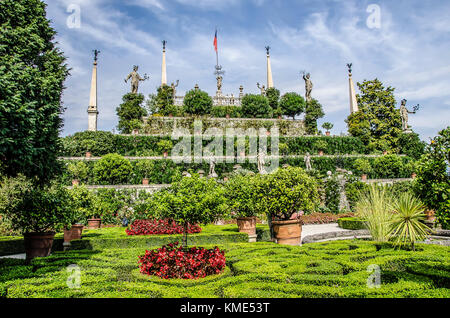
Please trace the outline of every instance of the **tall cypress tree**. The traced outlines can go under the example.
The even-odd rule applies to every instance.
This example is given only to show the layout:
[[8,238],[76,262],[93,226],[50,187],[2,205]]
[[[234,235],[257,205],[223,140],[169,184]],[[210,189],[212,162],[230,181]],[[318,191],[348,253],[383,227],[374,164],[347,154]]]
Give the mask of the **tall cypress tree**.
[[61,101],[62,92],[64,88],[63,84],[69,73],[63,54],[56,46],[54,39],[56,33],[50,25],[50,21],[46,17],[46,4],[39,0],[1,0],[0,5],[0,159],[6,175],[14,176],[20,173],[37,178],[42,184],[47,181],[57,172],[58,162],[57,158],[60,147],[58,135],[63,123],[61,116],[64,110]]

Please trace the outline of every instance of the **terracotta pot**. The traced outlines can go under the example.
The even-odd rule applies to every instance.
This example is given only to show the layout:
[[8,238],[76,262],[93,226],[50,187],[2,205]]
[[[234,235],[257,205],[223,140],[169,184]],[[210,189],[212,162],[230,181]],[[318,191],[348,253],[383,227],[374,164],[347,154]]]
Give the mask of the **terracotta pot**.
[[435,211],[431,210],[426,210],[425,213],[427,222],[428,221],[433,221],[433,223],[436,219],[435,215]]
[[73,240],[77,240],[81,239],[81,235],[83,230],[84,225],[72,225],[71,229],[67,230],[66,228],[64,231],[64,242],[69,242]]
[[26,256],[27,261],[37,257],[46,257],[50,255],[54,239],[55,233],[53,232],[45,232],[43,233],[28,233],[24,234],[24,240]]
[[149,185],[149,179],[145,178],[142,180],[142,184],[145,185]]
[[300,245],[301,241],[302,225],[300,220],[290,220],[288,221],[272,221],[273,231],[278,244],[283,245],[289,245],[296,246]]
[[168,156],[168,152],[164,152],[163,155],[164,158],[167,158]]
[[169,114],[169,118],[173,118],[173,115],[171,114]]
[[237,218],[237,223],[239,230],[239,232],[244,233],[246,233],[250,235],[255,235],[256,233],[256,215],[255,217],[251,217]]
[[411,176],[412,179],[415,179],[417,176],[416,172],[415,174],[414,172]]
[[361,177],[362,181],[366,181],[367,179],[367,175],[365,174],[364,173]]
[[72,185],[75,186],[79,185],[79,180],[75,179],[73,180],[72,181]]
[[387,155],[388,153],[389,152],[385,151],[384,150],[383,155]]
[[330,136],[330,132],[328,130],[326,133],[326,136]]
[[282,116],[278,116],[278,119],[281,120],[282,118]]
[[226,114],[226,118],[229,119],[230,119],[230,115],[228,114]]
[[101,219],[88,219],[88,229],[100,229],[101,227]]
[[91,152],[86,152],[85,156],[87,157],[85,158],[91,158],[92,154],[91,156]]
[[324,155],[324,151],[322,150],[319,151],[319,156],[323,156]]
[[132,131],[133,136],[134,135],[138,135],[139,134],[139,130],[137,129],[136,129]]

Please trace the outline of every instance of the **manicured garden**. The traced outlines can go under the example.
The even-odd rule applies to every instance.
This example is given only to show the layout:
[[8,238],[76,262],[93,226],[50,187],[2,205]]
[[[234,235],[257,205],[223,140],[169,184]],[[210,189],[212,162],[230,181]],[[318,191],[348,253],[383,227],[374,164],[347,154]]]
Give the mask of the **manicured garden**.
[[[299,247],[281,246],[271,243],[217,244],[225,253],[227,266],[221,274],[195,280],[165,279],[143,275],[139,272],[138,255],[145,255],[146,247],[134,248],[72,251],[64,252],[57,252],[48,258],[36,259],[29,265],[20,260],[0,260],[0,296],[14,298],[48,297],[63,298],[75,297],[124,298],[174,297],[239,298],[306,297],[310,298],[345,297],[403,297],[450,298],[450,254],[447,247],[424,245],[420,245],[415,252],[396,249],[391,246],[364,241],[346,241],[341,242],[318,243]],[[369,288],[367,282],[372,273],[367,271],[368,267],[374,264],[381,267],[381,284],[379,288]],[[81,275],[80,288],[69,288],[67,282],[73,273],[67,270],[68,265],[79,265]],[[206,248],[212,248],[216,245],[202,245]]]

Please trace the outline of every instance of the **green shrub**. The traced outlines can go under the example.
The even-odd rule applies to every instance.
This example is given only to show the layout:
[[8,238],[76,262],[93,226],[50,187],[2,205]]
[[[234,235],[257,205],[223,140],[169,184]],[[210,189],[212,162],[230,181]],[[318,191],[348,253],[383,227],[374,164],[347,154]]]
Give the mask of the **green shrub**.
[[387,155],[380,157],[376,158],[374,162],[373,168],[381,178],[396,178],[401,174],[403,165],[402,160],[399,156],[393,155]]
[[206,92],[199,90],[194,89],[186,93],[184,100],[183,108],[185,113],[193,115],[205,115],[210,113],[213,106],[213,101],[211,97]]
[[74,223],[78,223],[82,224],[87,225],[87,219],[97,216],[94,215],[95,207],[95,195],[84,186],[74,186],[73,189],[69,190],[73,204],[73,207],[75,215],[74,219]]
[[88,174],[88,170],[86,165],[83,161],[79,161],[77,162],[73,162],[68,164],[67,168],[70,173],[72,176],[72,178],[80,181],[83,182],[87,179]]
[[340,228],[350,230],[359,230],[366,229],[365,221],[358,218],[350,217],[346,217],[348,218],[342,218],[338,219],[338,224]]
[[270,108],[271,106],[272,111],[274,111],[279,107],[280,97],[280,92],[278,89],[271,87],[266,90],[266,97],[268,100]]
[[340,212],[340,199],[342,188],[339,180],[336,175],[332,176],[334,177],[328,178],[324,181],[325,201],[325,205],[328,210],[332,213],[337,214]]
[[368,185],[356,178],[350,178],[345,185],[345,191],[347,199],[349,203],[350,209],[353,211],[355,208],[357,202],[361,193],[368,190],[369,185]]
[[118,128],[121,132],[125,134],[129,134],[135,129],[141,128],[142,124],[142,118],[148,114],[142,104],[145,98],[143,94],[137,94],[129,93],[123,96],[123,102],[116,110],[119,120]]
[[272,118],[272,110],[269,104],[267,97],[259,95],[245,95],[242,99],[242,113],[245,117],[252,118]]
[[94,164],[94,175],[95,181],[101,184],[106,184],[113,185],[125,183],[129,180],[129,176],[132,172],[132,166],[130,161],[121,156],[117,154],[108,154]]
[[172,150],[173,146],[173,145],[172,141],[168,140],[162,140],[157,143],[157,146],[160,153],[168,153]]
[[224,118],[228,115],[232,118],[241,118],[242,116],[241,111],[241,107],[237,106],[213,106],[211,112],[211,116],[213,117],[220,118]]
[[368,160],[364,158],[358,158],[360,159],[356,159],[354,163],[354,167],[355,171],[354,172],[360,175],[367,175],[371,173],[372,171],[372,167],[369,161],[370,160]]
[[305,116],[305,122],[306,130],[307,134],[312,135],[317,135],[318,133],[317,120],[323,117],[325,114],[323,110],[322,106],[317,100],[313,99],[310,102],[306,103]]
[[135,167],[143,176],[143,178],[148,178],[154,168],[154,161],[148,160],[140,160],[136,162]]
[[289,220],[293,214],[303,210],[306,213],[314,211],[319,203],[318,187],[316,181],[311,177],[301,168],[296,168],[291,167],[284,169],[279,169],[274,173],[268,175],[264,175],[258,183],[255,192],[258,211],[263,211],[267,214],[269,218],[273,217],[277,220]]
[[0,214],[7,218],[10,222],[12,230],[24,233],[57,231],[66,226],[71,226],[74,221],[74,214],[71,199],[67,190],[62,186],[55,183],[51,185],[40,186],[33,183],[33,181],[28,179],[23,176],[19,176],[15,178],[6,178],[1,181],[0,188]]
[[325,122],[322,126],[322,128],[326,130],[328,133],[334,126],[333,124],[329,122]]
[[231,212],[235,213],[232,217],[239,218],[257,216],[257,210],[255,207],[257,203],[255,193],[255,188],[258,176],[243,176],[239,175],[230,179],[225,185],[225,196]]
[[64,138],[61,138],[62,142],[63,149],[61,155],[66,156],[84,156],[87,151],[91,152],[93,156],[100,156],[105,155],[109,153],[114,153],[115,149],[115,135],[110,132],[100,131],[92,132],[94,131],[77,132],[72,136],[68,136]]
[[296,115],[298,115],[305,111],[305,101],[302,96],[296,93],[292,92],[293,93],[287,93],[283,95],[280,101],[280,108],[282,109],[283,115],[285,115],[293,118],[294,120]]

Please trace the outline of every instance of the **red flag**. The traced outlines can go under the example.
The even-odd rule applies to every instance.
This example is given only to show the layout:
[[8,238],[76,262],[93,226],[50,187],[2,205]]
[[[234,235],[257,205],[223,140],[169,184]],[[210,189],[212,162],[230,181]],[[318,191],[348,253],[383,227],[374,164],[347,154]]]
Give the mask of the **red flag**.
[[216,52],[218,52],[218,41],[217,34],[217,30],[216,30],[213,44]]

